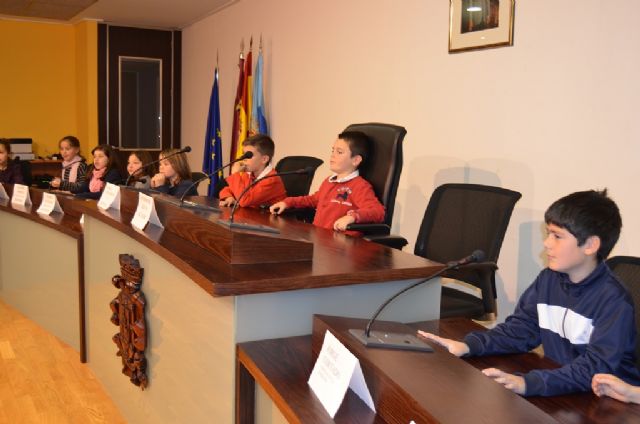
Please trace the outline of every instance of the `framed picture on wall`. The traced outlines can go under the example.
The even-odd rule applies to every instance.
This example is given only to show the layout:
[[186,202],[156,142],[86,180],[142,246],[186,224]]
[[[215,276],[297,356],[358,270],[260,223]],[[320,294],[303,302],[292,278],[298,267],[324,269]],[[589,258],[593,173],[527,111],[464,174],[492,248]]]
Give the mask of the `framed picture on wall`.
[[513,45],[513,33],[515,0],[450,0],[449,53],[509,45]]

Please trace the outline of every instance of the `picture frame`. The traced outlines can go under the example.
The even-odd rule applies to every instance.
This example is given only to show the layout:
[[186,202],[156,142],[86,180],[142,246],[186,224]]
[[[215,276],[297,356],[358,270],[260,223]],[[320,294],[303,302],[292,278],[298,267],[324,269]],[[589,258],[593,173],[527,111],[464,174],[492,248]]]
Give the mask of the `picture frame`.
[[473,50],[513,45],[513,35],[515,0],[450,0],[449,47],[449,53],[454,53]]

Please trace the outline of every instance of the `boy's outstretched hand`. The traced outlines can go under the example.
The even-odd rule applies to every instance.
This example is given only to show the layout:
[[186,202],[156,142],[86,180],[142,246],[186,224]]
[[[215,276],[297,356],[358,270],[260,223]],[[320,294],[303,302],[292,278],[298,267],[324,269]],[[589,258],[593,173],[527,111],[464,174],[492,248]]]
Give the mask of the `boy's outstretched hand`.
[[334,222],[334,227],[333,225],[334,230],[339,231],[345,231],[347,226],[350,224],[355,222],[355,218],[354,217],[349,215],[345,215]]
[[236,200],[232,197],[231,196],[219,201],[219,206],[225,207],[229,207],[233,206],[236,202]]
[[526,390],[526,386],[525,382],[524,377],[511,374],[505,372],[499,369],[495,368],[489,368],[482,370],[483,374],[491,378],[495,381],[501,384],[506,388],[520,395],[524,395]]
[[444,347],[452,354],[458,357],[462,356],[469,353],[469,348],[467,344],[453,340],[440,337],[431,333],[425,332],[421,330],[418,330],[418,335],[428,340],[430,340]]
[[595,374],[592,380],[592,388],[594,393],[598,396],[607,396],[620,401],[628,403],[631,402],[636,403],[640,403],[640,387],[635,387],[627,383],[615,376],[610,374]]
[[280,201],[270,206],[269,211],[273,214],[279,215],[280,214],[288,207],[284,201]]

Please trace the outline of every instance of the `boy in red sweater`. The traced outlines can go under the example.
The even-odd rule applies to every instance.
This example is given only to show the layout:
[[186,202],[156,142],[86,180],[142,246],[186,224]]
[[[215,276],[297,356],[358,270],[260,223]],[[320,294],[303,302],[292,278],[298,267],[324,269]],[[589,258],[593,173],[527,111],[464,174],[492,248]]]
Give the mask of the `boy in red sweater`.
[[366,159],[369,140],[365,133],[354,131],[347,131],[338,135],[338,139],[334,142],[330,159],[330,170],[334,173],[322,183],[318,191],[311,196],[288,197],[270,207],[270,211],[275,214],[279,214],[288,208],[315,208],[316,212],[313,224],[319,227],[341,231],[345,231],[347,226],[352,223],[378,223],[384,220],[385,211],[383,206],[377,198],[370,184],[363,178],[359,176],[358,168]]
[[273,140],[268,136],[261,134],[257,134],[243,141],[243,148],[245,152],[252,152],[253,156],[249,159],[245,159],[242,163],[238,162],[238,166],[234,168],[234,172],[226,179],[228,186],[223,188],[219,193],[220,206],[233,206],[243,191],[252,183],[257,180],[265,179],[256,183],[239,201],[239,207],[258,207],[280,201],[286,197],[285,187],[280,177],[263,178],[269,175],[275,174],[276,170],[270,164],[275,148]]

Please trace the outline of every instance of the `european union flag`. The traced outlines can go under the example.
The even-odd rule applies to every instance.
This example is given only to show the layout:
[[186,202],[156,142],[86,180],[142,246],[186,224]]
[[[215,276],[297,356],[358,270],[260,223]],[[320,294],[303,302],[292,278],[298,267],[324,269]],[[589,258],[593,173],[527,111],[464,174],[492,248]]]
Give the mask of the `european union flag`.
[[[204,146],[204,156],[202,170],[205,174],[210,174],[222,166],[221,126],[220,119],[219,91],[218,86],[218,69],[216,66],[215,71],[214,81],[210,98],[210,104],[207,122],[207,127]],[[211,177],[208,189],[208,195],[213,196],[217,182],[223,178],[222,170]]]

